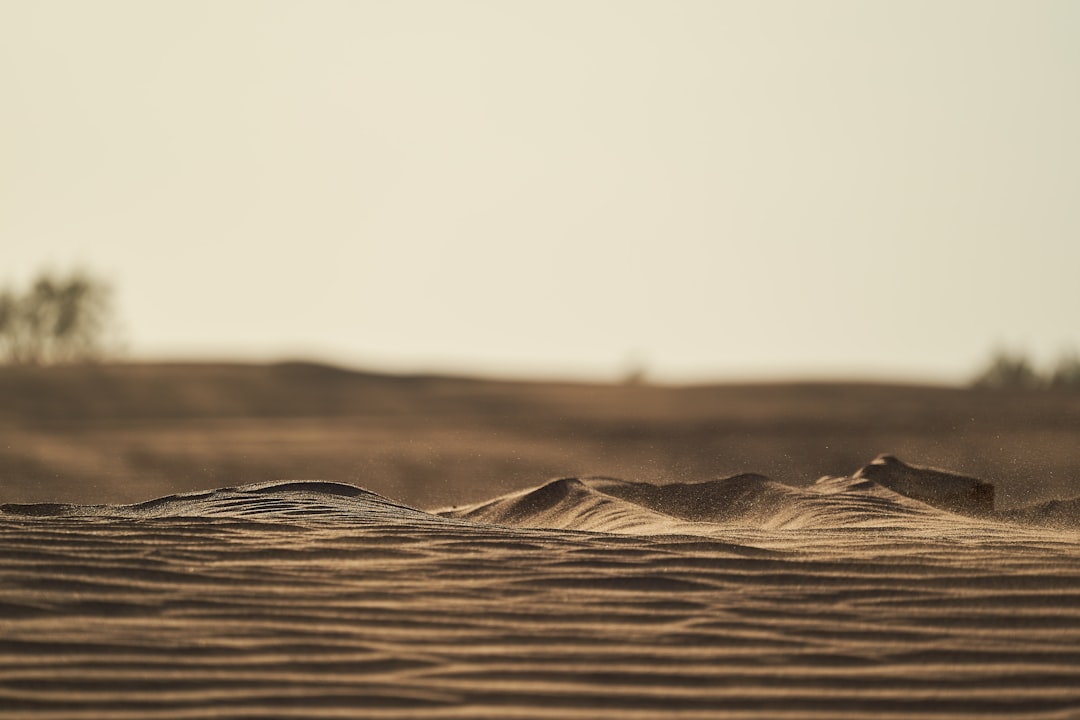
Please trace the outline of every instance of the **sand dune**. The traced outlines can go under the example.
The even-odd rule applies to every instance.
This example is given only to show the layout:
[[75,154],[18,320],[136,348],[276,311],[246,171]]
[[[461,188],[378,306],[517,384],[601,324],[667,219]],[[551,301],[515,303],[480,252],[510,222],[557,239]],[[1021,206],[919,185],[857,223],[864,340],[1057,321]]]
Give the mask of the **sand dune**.
[[862,477],[827,478],[802,489],[745,474],[697,484],[653,486],[607,478],[562,479],[476,505],[429,514],[351,485],[328,482],[276,482],[176,495],[130,506],[3,505],[0,511],[0,718],[656,718],[977,718],[990,717],[1071,718],[1080,716],[1080,533],[948,512]]
[[337,522],[362,522],[385,519],[431,520],[430,514],[392,501],[378,494],[350,484],[311,480],[305,481],[274,481],[220,489],[171,495],[132,505],[85,505],[46,503],[0,505],[0,511],[13,515],[146,519],[157,518],[204,518],[221,517],[244,518],[266,518],[273,521],[297,517],[309,522],[316,520],[329,520]]
[[978,479],[932,468],[912,466],[889,454],[883,454],[855,474],[855,478],[870,480],[899,493],[945,509],[968,514],[981,515],[991,514],[994,509],[994,486]]
[[911,498],[859,477],[822,479],[808,488],[791,487],[751,473],[704,482],[655,485],[605,478],[566,478],[474,505],[440,510],[439,514],[483,523],[531,528],[558,528],[644,535],[682,533],[722,536],[736,528],[764,530],[874,528],[920,529],[971,525],[971,520]]
[[999,513],[1002,518],[1026,524],[1040,525],[1067,530],[1080,530],[1080,497],[1067,500],[1052,500]]

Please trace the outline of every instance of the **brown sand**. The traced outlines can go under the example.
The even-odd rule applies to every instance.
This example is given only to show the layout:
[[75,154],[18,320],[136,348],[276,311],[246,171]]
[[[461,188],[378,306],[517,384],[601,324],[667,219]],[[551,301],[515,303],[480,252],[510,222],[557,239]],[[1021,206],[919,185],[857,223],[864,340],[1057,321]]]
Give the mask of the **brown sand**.
[[1003,509],[1080,495],[1080,392],[1008,391],[854,383],[802,383],[682,387],[508,382],[454,378],[381,376],[310,364],[290,363],[274,365],[148,364],[41,367],[0,367],[0,502],[130,503],[174,493],[288,477],[332,478],[355,483],[420,508],[472,503],[534,485],[546,478],[602,474],[655,483],[699,480],[753,470],[790,485],[803,485],[823,475],[844,475],[885,449],[916,462],[943,466],[994,483],[996,506]]
[[794,488],[751,475],[663,489],[610,479],[567,479],[440,515],[412,509],[350,485],[322,482],[269,483],[177,496],[132,506],[7,505],[0,518],[0,718],[322,718],[865,718],[1080,718],[1080,533],[955,514],[857,477],[825,479],[808,488]]

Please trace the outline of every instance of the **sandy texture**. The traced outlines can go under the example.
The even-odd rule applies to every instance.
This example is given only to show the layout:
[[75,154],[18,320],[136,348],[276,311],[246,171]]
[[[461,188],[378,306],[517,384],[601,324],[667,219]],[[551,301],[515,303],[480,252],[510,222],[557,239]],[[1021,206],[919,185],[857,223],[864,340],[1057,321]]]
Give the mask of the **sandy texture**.
[[680,387],[499,381],[455,378],[386,376],[302,363],[266,365],[142,363],[93,366],[0,367],[0,502],[130,503],[168,494],[290,477],[328,478],[355,483],[414,506],[427,508],[477,502],[534,485],[547,478],[601,474],[654,483],[687,482],[753,471],[790,485],[805,485],[824,475],[846,475],[881,452],[975,476],[995,485],[995,506],[1005,509],[1080,495],[1080,392],[1010,391],[856,383],[798,383]]
[[6,505],[0,519],[0,718],[366,717],[615,718],[1077,717],[1080,713],[1080,534],[953,514],[856,477],[826,479],[801,490],[746,474],[723,480],[659,488],[611,479],[566,479],[440,515],[412,509],[351,485],[325,482],[268,483],[171,497],[132,506]]

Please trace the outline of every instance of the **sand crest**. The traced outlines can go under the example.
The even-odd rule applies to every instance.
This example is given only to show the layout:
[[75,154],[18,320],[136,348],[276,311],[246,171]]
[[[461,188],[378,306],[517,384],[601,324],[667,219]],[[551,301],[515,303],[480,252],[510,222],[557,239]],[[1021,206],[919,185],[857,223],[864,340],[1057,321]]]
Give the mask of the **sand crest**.
[[0,517],[0,718],[332,718],[651,718],[1076,717],[1080,710],[1080,534],[950,513],[860,477],[826,478],[809,487],[791,488],[754,475],[657,488],[608,478],[563,479],[470,507],[430,514],[348,484],[282,481],[193,493],[127,506],[5,505]]

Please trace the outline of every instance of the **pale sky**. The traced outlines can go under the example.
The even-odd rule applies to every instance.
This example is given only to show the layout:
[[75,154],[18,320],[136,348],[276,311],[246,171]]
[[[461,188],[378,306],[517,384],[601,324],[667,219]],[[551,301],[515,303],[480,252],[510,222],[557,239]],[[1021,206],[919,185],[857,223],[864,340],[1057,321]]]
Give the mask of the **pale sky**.
[[913,1],[456,0],[360,2],[0,0],[0,284],[22,284],[41,269],[87,268],[111,280],[131,356],[266,359],[306,356],[375,369],[616,378],[634,361],[665,380],[851,376],[954,381],[968,377],[997,346],[1022,349],[1045,363],[1080,342],[1080,2]]

